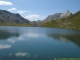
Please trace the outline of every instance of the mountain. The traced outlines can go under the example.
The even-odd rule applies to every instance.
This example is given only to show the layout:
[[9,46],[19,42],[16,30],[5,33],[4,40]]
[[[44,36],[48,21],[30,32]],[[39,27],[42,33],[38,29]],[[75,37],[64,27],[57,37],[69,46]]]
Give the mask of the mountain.
[[79,11],[75,13],[74,14],[70,15],[70,14],[66,14],[66,12],[62,15],[61,13],[61,17],[62,16],[71,15],[67,17],[55,20],[53,20],[50,22],[43,23],[41,26],[43,27],[47,27],[60,28],[65,28],[72,29],[76,29],[80,30],[80,11]]
[[56,13],[52,15],[50,15],[45,19],[43,20],[44,24],[45,22],[49,22],[53,20],[64,18],[65,18],[71,15],[72,14],[68,9],[66,12],[62,13]]
[[4,10],[0,10],[0,23],[11,23],[15,24],[20,23],[18,24],[24,23],[28,23],[29,25],[30,21],[29,20],[24,18],[17,13],[18,14],[12,13],[11,13],[8,11]]

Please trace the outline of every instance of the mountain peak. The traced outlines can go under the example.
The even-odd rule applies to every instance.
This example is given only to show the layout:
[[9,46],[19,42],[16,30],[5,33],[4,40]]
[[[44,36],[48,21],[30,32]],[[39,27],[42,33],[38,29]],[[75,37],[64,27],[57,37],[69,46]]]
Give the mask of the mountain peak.
[[46,22],[50,22],[51,20],[62,19],[60,18],[65,18],[71,15],[72,13],[68,10],[62,13],[56,13],[52,15],[50,15],[44,20],[42,21]]
[[68,10],[66,11],[64,12],[71,12]]
[[61,14],[61,18],[64,18],[70,16],[72,13],[68,10],[66,11]]
[[64,12],[62,13],[72,13],[68,10]]

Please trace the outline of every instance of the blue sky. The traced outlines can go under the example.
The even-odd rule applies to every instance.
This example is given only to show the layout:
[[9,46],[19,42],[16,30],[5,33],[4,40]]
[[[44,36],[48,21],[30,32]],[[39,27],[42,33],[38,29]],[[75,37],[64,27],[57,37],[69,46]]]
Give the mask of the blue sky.
[[36,20],[43,20],[44,19],[49,15],[57,13],[64,12],[67,10],[68,10],[73,13],[78,12],[76,11],[80,10],[80,0],[0,0],[0,9],[5,10],[7,10],[13,13],[18,13],[25,18],[31,20],[31,21]]

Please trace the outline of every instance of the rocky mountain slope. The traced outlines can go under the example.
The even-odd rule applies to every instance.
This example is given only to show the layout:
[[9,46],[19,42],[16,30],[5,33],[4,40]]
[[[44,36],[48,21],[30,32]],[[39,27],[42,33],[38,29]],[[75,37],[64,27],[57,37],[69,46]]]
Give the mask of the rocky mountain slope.
[[25,19],[22,17],[17,13],[18,14],[7,12],[9,11],[4,10],[0,10],[0,23],[11,23],[15,24],[20,23],[30,23],[30,21],[26,19]]
[[62,13],[56,13],[52,15],[50,15],[45,19],[43,20],[44,24],[45,22],[49,22],[53,20],[64,18],[65,18],[71,15],[72,13],[68,10]]

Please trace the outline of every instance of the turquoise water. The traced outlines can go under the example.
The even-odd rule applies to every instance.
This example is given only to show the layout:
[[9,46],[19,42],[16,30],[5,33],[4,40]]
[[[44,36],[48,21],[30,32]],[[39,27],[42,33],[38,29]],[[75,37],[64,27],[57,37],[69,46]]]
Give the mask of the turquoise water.
[[5,26],[0,26],[0,60],[54,60],[54,58],[80,58],[80,31],[76,30],[61,29],[53,28],[49,28],[33,27],[21,27]]

